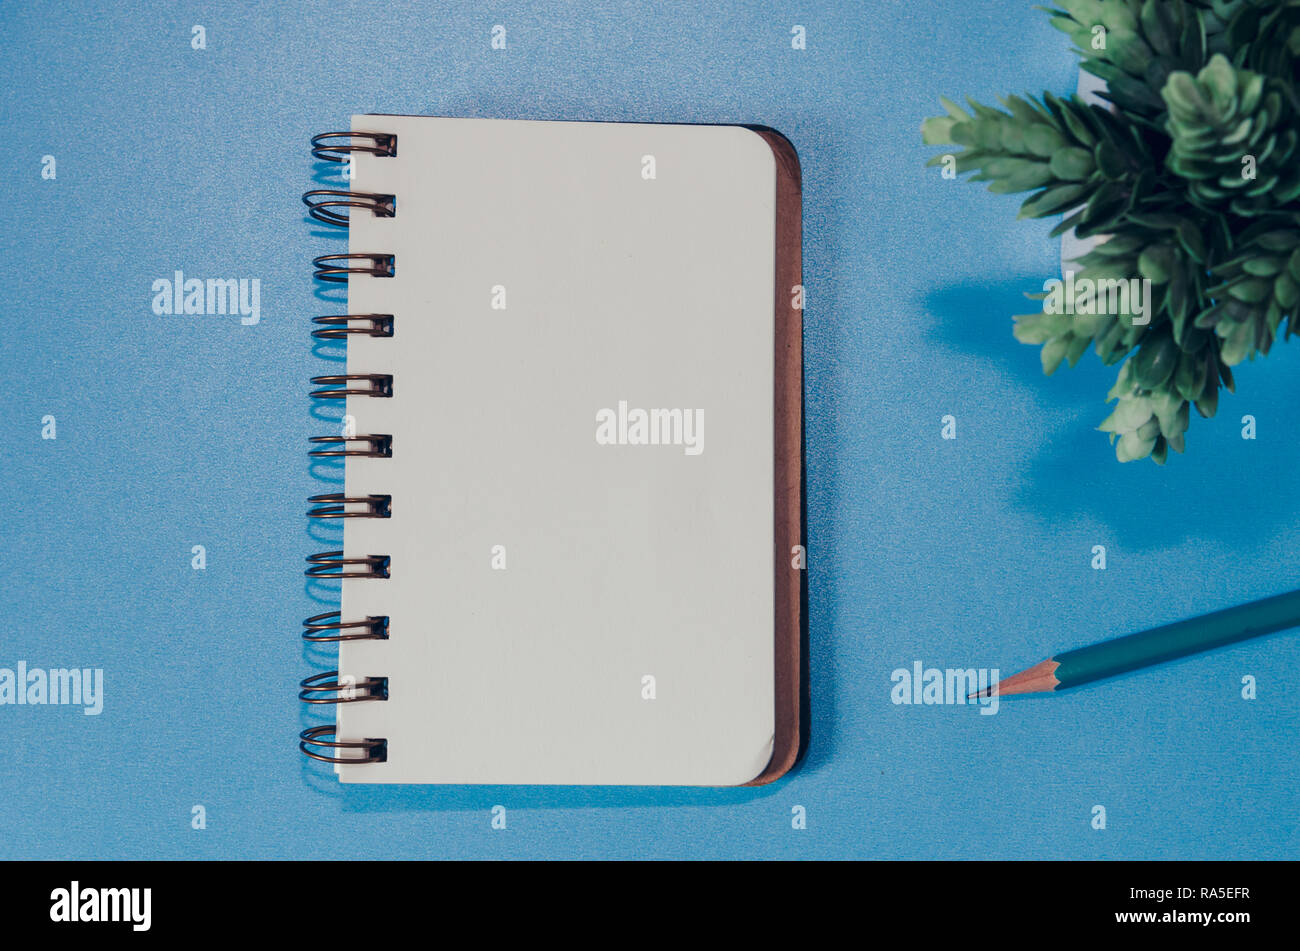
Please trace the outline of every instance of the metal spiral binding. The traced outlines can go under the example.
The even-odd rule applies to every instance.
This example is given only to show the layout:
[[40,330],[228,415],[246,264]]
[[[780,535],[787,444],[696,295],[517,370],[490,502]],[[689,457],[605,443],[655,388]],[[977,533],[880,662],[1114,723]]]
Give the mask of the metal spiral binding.
[[384,677],[369,677],[358,680],[341,679],[339,671],[335,670],[311,676],[301,681],[299,699],[306,703],[319,704],[333,704],[383,700],[387,700],[388,679]]
[[389,558],[385,555],[370,555],[354,558],[345,558],[342,549],[309,555],[307,559],[309,566],[304,573],[309,577],[325,579],[344,580],[372,578],[385,579],[389,577]]
[[[354,335],[366,335],[374,337],[392,337],[394,332],[394,315],[380,314],[345,314],[313,317],[313,322],[325,326],[312,332],[312,336],[319,339],[342,339]],[[354,326],[353,321],[359,322]]]
[[[351,153],[363,152],[385,157],[395,156],[397,152],[397,137],[391,134],[359,132],[331,132],[317,135],[312,138],[312,155],[319,159],[336,162],[349,162]],[[368,140],[371,144],[355,144],[354,139],[363,143]],[[341,144],[334,144],[334,140],[346,140]]]
[[[352,274],[366,275],[390,279],[395,273],[395,260],[393,255],[378,253],[348,253],[323,255],[312,260],[315,270],[314,277],[319,280],[334,283],[346,283]],[[357,266],[341,263],[351,261],[368,261],[370,266]]]
[[[319,739],[323,736],[336,737],[336,729],[333,725],[327,724],[303,730],[300,736],[299,748],[302,752],[313,759],[332,764],[357,764],[385,762],[387,757],[387,740],[371,738],[358,741],[330,741]],[[331,751],[348,749],[362,751],[360,755],[352,756],[332,756],[314,751],[311,747]]]
[[[354,436],[324,436],[310,437],[310,442],[318,444],[340,445],[342,449],[315,449],[308,452],[310,457],[355,457],[392,458],[392,435],[356,435]],[[367,449],[351,449],[346,447],[353,443],[366,443]]]
[[[337,227],[349,227],[352,214],[369,213],[377,217],[393,217],[398,213],[395,195],[317,188],[302,195],[311,218]],[[330,764],[358,764],[387,761],[387,738],[340,739],[333,724],[308,728],[299,734],[299,749],[310,758]],[[300,684],[299,699],[308,704],[333,704],[388,700],[388,677],[371,676],[355,681],[331,671],[306,678]],[[349,162],[355,152],[383,158],[397,155],[397,136],[378,132],[329,132],[311,138],[313,157],[331,162]],[[343,619],[339,610],[306,618],[302,638],[310,644],[388,639],[388,618],[372,616],[356,621]],[[395,276],[395,256],[387,253],[326,254],[313,259],[316,280],[346,284],[353,274],[383,278]],[[391,518],[392,495],[329,493],[310,497],[310,519]],[[389,577],[389,555],[346,557],[342,550],[309,555],[306,576],[323,579],[384,579]],[[347,373],[312,377],[311,399],[330,400],[358,397],[385,398],[393,395],[393,376],[374,373]],[[390,434],[313,436],[310,457],[362,458],[392,458],[394,441]],[[344,339],[356,335],[390,339],[394,334],[393,314],[343,314],[314,317],[316,339]]]
[[348,227],[350,216],[331,210],[335,208],[360,208],[369,210],[378,217],[393,217],[396,213],[394,195],[354,192],[346,190],[319,189],[306,192],[303,196],[304,203],[308,205],[308,212],[310,216],[325,223]]
[[[392,397],[393,376],[384,374],[337,374],[312,377],[311,382],[323,388],[311,391],[310,396],[317,399],[337,399],[352,396],[367,396],[379,398]],[[363,388],[352,384],[362,381],[366,384]]]
[[[303,640],[313,643],[337,642],[351,640],[386,640],[388,636],[388,618],[384,616],[369,616],[363,621],[342,621],[340,612],[336,611],[316,615],[305,620],[304,625]],[[351,631],[355,633],[343,633]]]
[[[311,496],[308,501],[319,504],[307,512],[309,517],[322,519],[341,518],[391,518],[391,495],[371,495],[350,497],[340,493],[331,493]],[[364,506],[363,510],[358,511],[350,506]]]

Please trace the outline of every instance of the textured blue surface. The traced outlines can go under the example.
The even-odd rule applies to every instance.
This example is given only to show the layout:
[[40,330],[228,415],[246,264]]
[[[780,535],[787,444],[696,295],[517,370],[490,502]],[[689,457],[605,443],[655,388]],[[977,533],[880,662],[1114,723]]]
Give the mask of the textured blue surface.
[[[1034,349],[1013,342],[1009,318],[1059,265],[1048,223],[1015,222],[1016,201],[925,170],[918,123],[947,95],[1074,89],[1073,58],[1041,13],[1001,0],[731,5],[550,3],[483,13],[480,4],[342,4],[5,6],[0,12],[4,273],[0,358],[9,435],[0,463],[0,588],[5,596],[0,665],[104,667],[107,698],[98,718],[60,707],[0,706],[0,855],[32,857],[561,856],[654,857],[1297,857],[1297,636],[1287,633],[1062,696],[1005,703],[996,717],[963,706],[893,706],[889,672],[913,664],[1019,668],[1063,648],[1297,586],[1296,343],[1241,369],[1215,420],[1193,420],[1186,457],[1120,467],[1096,426],[1112,376],[1093,356],[1045,381]],[[802,156],[805,209],[807,464],[813,744],[798,773],[764,790],[344,788],[304,762],[292,739],[303,723],[295,682],[310,669],[297,624],[319,608],[302,579],[303,556],[322,547],[305,527],[305,496],[330,489],[307,470],[306,437],[323,431],[305,399],[307,377],[334,367],[308,344],[309,316],[330,311],[314,298],[308,259],[341,243],[305,221],[298,197],[316,175],[306,140],[364,111],[491,117],[765,123],[786,132]],[[179,267],[192,276],[260,278],[262,320],[154,315],[150,284]],[[492,24],[507,25],[508,49],[489,49]],[[490,829],[489,808],[507,806],[508,830]],[[1240,439],[1240,416],[1257,417],[1259,439]],[[944,413],[958,417],[958,440],[939,438]],[[1258,700],[1239,698],[1244,674],[1259,678]],[[808,49],[790,49],[793,23],[807,27]],[[1089,567],[1094,544],[1107,546],[1108,570]],[[192,805],[206,806],[208,829],[190,829]],[[57,417],[58,440],[39,438],[44,415]],[[190,49],[194,23],[207,28],[207,50]],[[807,807],[807,830],[790,829],[794,804]],[[40,178],[44,154],[57,157],[57,180]],[[195,544],[207,547],[207,570],[190,569]],[[1109,813],[1105,832],[1088,824],[1095,804]]]

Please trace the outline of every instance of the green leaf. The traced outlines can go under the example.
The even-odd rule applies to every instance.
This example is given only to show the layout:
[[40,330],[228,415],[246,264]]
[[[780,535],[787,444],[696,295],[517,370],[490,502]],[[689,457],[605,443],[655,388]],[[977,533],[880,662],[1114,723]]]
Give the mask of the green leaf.
[[1252,324],[1246,323],[1232,325],[1231,331],[1223,341],[1220,350],[1220,359],[1222,364],[1231,365],[1237,364],[1253,353],[1254,335],[1254,328]]
[[1176,229],[1179,242],[1191,258],[1198,263],[1203,263],[1206,259],[1206,249],[1203,236],[1193,222],[1187,219],[1183,219]]
[[1150,454],[1155,445],[1156,437],[1144,438],[1134,432],[1122,435],[1116,446],[1116,458],[1121,462],[1133,461],[1144,458]]
[[1155,417],[1159,425],[1159,431],[1165,433],[1173,432],[1176,427],[1177,417],[1181,407],[1186,406],[1185,402],[1174,392],[1165,390],[1149,397]]
[[1054,227],[1049,233],[1049,237],[1053,238],[1058,237],[1065,232],[1075,228],[1082,222],[1083,216],[1083,211],[1081,210],[1066,217]]
[[1254,258],[1243,261],[1241,266],[1246,273],[1256,277],[1269,278],[1274,276],[1282,270],[1284,262],[1277,258]]
[[1181,270],[1175,272],[1167,286],[1167,305],[1172,325],[1174,340],[1183,346],[1185,338],[1185,327],[1191,304],[1189,294],[1188,283],[1184,274]]
[[1043,312],[1016,316],[1013,328],[1013,336],[1020,342],[1031,345],[1041,345],[1056,337],[1061,335],[1061,328],[1055,325],[1051,317],[1060,316],[1068,319],[1067,315],[1045,315]]
[[1268,299],[1273,292],[1274,282],[1268,280],[1256,278],[1249,278],[1243,280],[1239,280],[1230,285],[1228,289],[1229,295],[1238,300],[1250,303],[1257,303]]
[[1203,396],[1195,401],[1196,408],[1202,417],[1207,418],[1212,418],[1217,411],[1218,403],[1218,390],[1217,383],[1212,386],[1208,386]]
[[1125,329],[1119,320],[1112,321],[1103,334],[1095,340],[1095,351],[1104,364],[1109,365],[1117,361],[1124,353],[1120,348]]
[[1116,234],[1109,239],[1100,243],[1095,250],[1106,256],[1119,255],[1128,255],[1135,251],[1140,251],[1145,245],[1145,239],[1135,234]]
[[1273,230],[1257,235],[1253,240],[1266,250],[1277,253],[1290,253],[1300,245],[1300,234],[1292,231],[1282,230]]
[[922,139],[925,144],[932,145],[942,145],[953,144],[952,132],[954,124],[954,119],[947,117],[931,117],[924,120],[921,127]]
[[1038,124],[1041,120],[1040,116],[1031,103],[1022,97],[1014,95],[999,98],[1009,112],[1018,120],[1014,125],[1021,127],[1022,135],[1024,128]]
[[950,142],[933,142],[928,144],[955,144],[970,147],[976,147],[976,127],[974,122],[956,122],[949,129]]
[[1104,177],[1111,180],[1119,180],[1125,177],[1129,169],[1127,161],[1124,156],[1110,140],[1102,140],[1096,147],[1094,154],[1096,166]]
[[1146,0],[1141,9],[1140,18],[1144,35],[1158,56],[1168,56],[1173,54],[1176,41],[1176,28],[1168,0]]
[[940,96],[940,101],[951,118],[958,121],[966,121],[971,117],[962,107],[947,97]]
[[1043,163],[1028,163],[1011,174],[1007,180],[1008,186],[1014,191],[1018,192],[1036,189],[1053,181],[1052,174],[1049,167]]
[[1290,312],[1300,301],[1300,283],[1288,274],[1279,274],[1272,286],[1273,294],[1280,306]]
[[1162,466],[1166,463],[1168,452],[1168,443],[1164,437],[1160,436],[1156,440],[1151,452],[1151,457],[1157,464]]
[[1200,362],[1194,355],[1184,352],[1180,356],[1173,380],[1174,388],[1184,400],[1193,399],[1200,395],[1204,387],[1203,379],[1198,383],[1196,376]]
[[1065,140],[1053,129],[1049,126],[1040,124],[1026,129],[1024,134],[1025,146],[1033,154],[1045,158],[1050,158],[1057,152],[1067,146]]
[[1105,431],[1120,433],[1134,432],[1154,418],[1149,400],[1142,397],[1133,398],[1121,398],[1115,409],[1099,428]]
[[985,118],[978,118],[970,124],[974,130],[974,142],[979,148],[994,151],[1000,148],[1001,140],[1000,125],[995,121]]
[[1235,98],[1237,86],[1237,74],[1230,61],[1225,56],[1216,53],[1211,59],[1209,64],[1198,73],[1197,82],[1206,89],[1216,104],[1225,109]]
[[1032,196],[1023,203],[1018,214],[1018,218],[1035,218],[1051,215],[1078,204],[1087,193],[1086,185],[1065,184],[1049,188],[1036,195]]
[[1019,155],[1027,151],[1024,139],[1024,126],[1017,122],[1005,121],[999,124],[1000,138],[1000,143],[1002,150],[1010,154]]
[[1155,390],[1163,386],[1174,372],[1181,352],[1178,346],[1168,334],[1163,333],[1144,341],[1135,357],[1134,378],[1143,389]]
[[1093,234],[1106,232],[1115,225],[1128,209],[1132,196],[1116,183],[1108,182],[1100,187],[1089,201],[1083,212],[1083,217],[1077,230],[1081,238]]
[[1092,148],[1097,142],[1097,137],[1086,121],[1086,117],[1090,114],[1091,108],[1073,97],[1067,102],[1061,104],[1061,114],[1067,129],[1082,146]]
[[1075,335],[1069,338],[1070,342],[1066,354],[1066,361],[1071,368],[1074,367],[1092,342],[1092,334],[1086,335]]
[[1171,73],[1162,89],[1161,93],[1171,112],[1183,115],[1198,115],[1208,111],[1209,103],[1202,94],[1196,80],[1190,73],[1182,71]]
[[1059,179],[1066,181],[1080,181],[1090,176],[1095,169],[1095,164],[1092,156],[1086,149],[1072,147],[1058,150],[1051,157],[1050,167],[1053,174]]
[[1046,375],[1051,376],[1057,369],[1067,353],[1070,340],[1068,336],[1054,338],[1043,346],[1040,356],[1043,370]]
[[1172,251],[1168,246],[1156,245],[1147,248],[1140,254],[1138,262],[1139,274],[1157,284],[1164,284],[1169,281],[1174,263],[1174,256]]

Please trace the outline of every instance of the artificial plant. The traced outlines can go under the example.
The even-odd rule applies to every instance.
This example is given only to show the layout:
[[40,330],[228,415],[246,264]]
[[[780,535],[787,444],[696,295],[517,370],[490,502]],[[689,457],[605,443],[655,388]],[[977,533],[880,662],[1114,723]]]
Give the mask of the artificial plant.
[[969,111],[944,98],[946,115],[925,120],[921,131],[926,144],[962,147],[930,159],[988,184],[993,193],[1033,192],[1020,206],[1020,218],[1066,215],[1051,233],[1105,238],[1073,264],[1079,279],[1149,279],[1152,299],[1144,322],[1130,311],[1107,316],[1041,312],[1017,316],[1013,334],[1022,342],[1041,345],[1042,366],[1049,376],[1064,361],[1073,367],[1090,345],[1107,366],[1124,361],[1108,399],[1119,403],[1099,428],[1110,433],[1121,462],[1148,457],[1163,465],[1171,448],[1182,453],[1192,405],[1206,418],[1216,412],[1220,385],[1235,389],[1231,367],[1268,351],[1285,323],[1285,336],[1300,331],[1300,38],[1300,0],[1058,0],[1058,8],[1042,8],[1075,45],[1083,69],[1105,81],[1109,109],[1075,97],[1003,98],[1003,110],[969,100]]

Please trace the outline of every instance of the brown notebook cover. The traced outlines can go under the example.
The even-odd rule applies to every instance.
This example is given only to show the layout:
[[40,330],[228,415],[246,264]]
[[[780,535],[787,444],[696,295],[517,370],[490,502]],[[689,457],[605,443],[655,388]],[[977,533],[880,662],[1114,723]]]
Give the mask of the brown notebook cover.
[[768,784],[792,769],[805,747],[807,725],[805,721],[806,683],[804,584],[806,563],[803,510],[803,419],[801,221],[801,174],[797,155],[790,141],[775,130],[758,129],[759,134],[771,145],[776,160],[775,403],[775,498],[774,502],[775,572],[775,687],[776,707],[775,740],[771,763],[750,785]]

